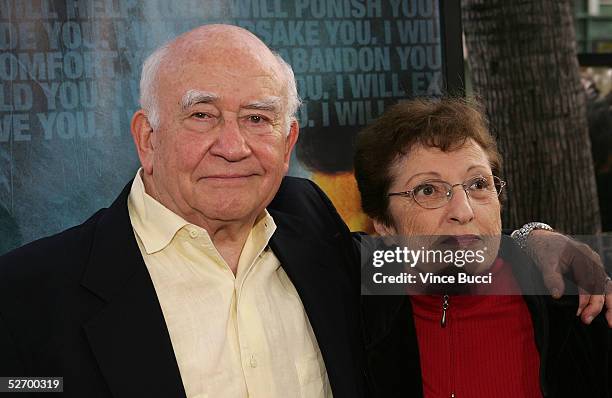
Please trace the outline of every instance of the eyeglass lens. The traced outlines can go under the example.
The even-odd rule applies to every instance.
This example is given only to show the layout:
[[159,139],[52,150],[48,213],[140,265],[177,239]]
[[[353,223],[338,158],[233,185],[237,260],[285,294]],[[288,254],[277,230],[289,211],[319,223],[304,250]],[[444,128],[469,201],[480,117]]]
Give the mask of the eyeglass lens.
[[[450,200],[453,194],[453,185],[443,181],[427,181],[416,186],[412,191],[414,200],[423,207],[430,208],[440,207]],[[456,186],[462,185],[471,200],[477,203],[485,204],[498,195],[501,191],[502,186],[501,182],[497,177],[491,176],[476,176],[467,180],[462,184],[457,184]]]

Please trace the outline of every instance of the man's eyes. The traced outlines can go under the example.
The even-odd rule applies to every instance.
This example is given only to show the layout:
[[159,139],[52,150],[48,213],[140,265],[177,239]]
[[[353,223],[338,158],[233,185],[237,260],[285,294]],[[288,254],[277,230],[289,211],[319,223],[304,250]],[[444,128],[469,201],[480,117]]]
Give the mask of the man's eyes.
[[192,111],[189,115],[187,122],[189,126],[200,131],[208,131],[219,126],[224,126],[226,125],[224,117],[238,118],[236,119],[230,124],[237,123],[238,127],[248,132],[261,133],[267,132],[274,128],[275,123],[275,119],[266,115],[260,114],[228,115],[219,115],[213,112],[199,111]]
[[[265,122],[269,122],[271,120],[267,117],[262,115],[256,115],[248,115],[244,117],[242,119],[251,123],[257,124]],[[199,119],[207,119],[215,117],[209,113],[205,112],[195,112],[191,114],[191,116],[192,117]]]
[[191,116],[198,119],[205,119],[212,118],[212,117],[209,113],[201,112],[193,112]]
[[270,121],[270,119],[269,118],[262,115],[256,115],[248,115],[246,118],[247,121],[254,124],[260,124],[265,123]]

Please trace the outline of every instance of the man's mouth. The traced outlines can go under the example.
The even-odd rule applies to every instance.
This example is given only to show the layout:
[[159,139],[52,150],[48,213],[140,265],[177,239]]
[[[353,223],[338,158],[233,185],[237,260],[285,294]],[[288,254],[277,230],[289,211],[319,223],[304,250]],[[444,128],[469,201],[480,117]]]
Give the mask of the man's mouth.
[[209,175],[202,178],[212,180],[216,179],[219,180],[229,180],[247,178],[257,175],[252,173],[239,174],[235,173],[230,173],[232,174],[219,174]]

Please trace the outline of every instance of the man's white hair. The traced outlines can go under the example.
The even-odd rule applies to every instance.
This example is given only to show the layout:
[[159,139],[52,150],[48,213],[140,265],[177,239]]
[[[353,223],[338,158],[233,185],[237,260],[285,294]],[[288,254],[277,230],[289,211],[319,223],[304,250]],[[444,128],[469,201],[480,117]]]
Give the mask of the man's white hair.
[[140,97],[139,102],[146,115],[150,125],[155,129],[159,127],[160,121],[159,110],[158,106],[157,79],[159,70],[162,63],[166,58],[169,52],[170,42],[159,47],[144,60],[142,68],[140,83]]
[[297,120],[297,112],[302,103],[298,93],[296,79],[291,65],[284,60],[277,52],[272,52],[278,62],[284,77],[286,101],[285,126],[285,133],[288,135],[293,121]]
[[[152,128],[154,129],[158,128],[160,123],[158,86],[158,75],[161,64],[166,61],[170,50],[171,41],[158,48],[147,57],[143,63],[140,82],[140,106],[144,111]],[[302,102],[298,94],[295,76],[291,66],[276,52],[272,52],[280,67],[285,86],[286,106],[284,118],[285,123],[284,130],[285,134],[288,135],[293,121],[297,120],[296,117],[297,112]]]

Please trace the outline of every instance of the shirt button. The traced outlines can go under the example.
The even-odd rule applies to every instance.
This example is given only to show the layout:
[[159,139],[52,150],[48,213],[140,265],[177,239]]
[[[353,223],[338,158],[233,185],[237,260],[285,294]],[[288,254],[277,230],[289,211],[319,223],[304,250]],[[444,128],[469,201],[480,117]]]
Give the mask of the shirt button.
[[252,368],[256,368],[257,366],[257,360],[255,355],[251,355],[250,362],[251,369]]
[[190,237],[193,238],[197,238],[199,234],[198,233],[196,230],[191,230],[189,233]]

